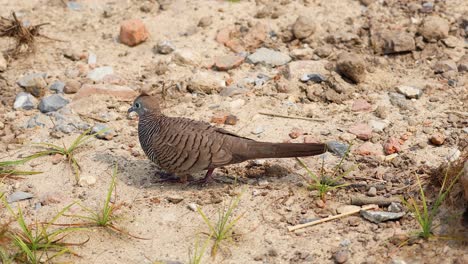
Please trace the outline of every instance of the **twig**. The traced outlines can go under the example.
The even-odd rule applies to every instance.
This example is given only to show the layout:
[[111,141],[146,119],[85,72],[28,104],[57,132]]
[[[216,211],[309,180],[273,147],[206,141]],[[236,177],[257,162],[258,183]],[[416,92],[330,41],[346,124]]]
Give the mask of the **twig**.
[[468,112],[451,111],[445,111],[445,113],[450,114],[450,113],[453,114],[460,115],[458,116],[468,117]]
[[311,121],[321,122],[325,122],[327,120],[315,118],[302,117],[298,116],[293,116],[277,114],[273,113],[259,112],[258,114],[275,117],[287,118],[292,119],[297,119]]
[[348,212],[325,218],[315,221],[303,224],[288,227],[289,232],[299,229],[319,224],[325,222],[340,218],[351,215],[357,213],[358,213],[362,210],[368,210],[377,209],[378,207],[377,205],[373,204],[371,205],[367,205],[361,208],[353,210]]
[[103,119],[102,119],[98,117],[93,116],[84,114],[79,114],[81,113],[77,114],[81,117],[94,120],[99,122],[106,123],[110,121]]
[[376,204],[380,206],[387,206],[391,204],[393,202],[400,202],[401,200],[397,197],[392,197],[388,198],[382,197],[369,197],[360,195],[358,196],[352,196],[351,199],[351,204],[360,206],[370,204]]

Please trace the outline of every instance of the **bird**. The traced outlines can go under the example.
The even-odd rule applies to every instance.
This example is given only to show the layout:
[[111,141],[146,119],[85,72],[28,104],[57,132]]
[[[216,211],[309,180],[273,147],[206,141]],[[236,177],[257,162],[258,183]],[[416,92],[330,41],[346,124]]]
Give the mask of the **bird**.
[[144,93],[141,93],[133,102],[127,113],[135,112],[139,115],[138,126],[138,136],[141,147],[149,159],[170,175],[175,175],[184,180],[190,174],[206,170],[206,176],[198,181],[204,185],[213,180],[213,171],[217,168],[254,159],[301,157],[319,155],[327,151],[327,145],[323,143],[280,143],[262,142],[240,136],[236,134],[208,123],[183,117],[171,117],[162,113],[158,97]]

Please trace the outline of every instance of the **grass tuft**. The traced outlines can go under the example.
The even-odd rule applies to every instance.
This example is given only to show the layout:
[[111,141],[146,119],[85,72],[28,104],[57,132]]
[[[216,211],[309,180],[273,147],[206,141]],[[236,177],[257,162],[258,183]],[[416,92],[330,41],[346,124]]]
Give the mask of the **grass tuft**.
[[428,201],[420,179],[418,175],[416,175],[417,180],[419,188],[421,202],[419,204],[412,196],[407,200],[403,200],[403,203],[407,206],[409,210],[413,212],[420,227],[420,229],[418,232],[418,236],[425,239],[430,239],[433,235],[433,231],[435,227],[433,226],[435,218],[442,204],[463,172],[461,169],[456,175],[456,176],[449,179],[449,169],[447,169],[439,191],[431,207]]
[[241,195],[240,194],[235,197],[230,201],[228,205],[224,204],[222,208],[218,210],[218,217],[216,222],[209,219],[199,206],[197,209],[198,213],[200,214],[206,224],[209,228],[209,233],[204,233],[207,235],[214,241],[213,245],[211,249],[211,256],[215,257],[219,248],[220,248],[223,241],[232,242],[234,237],[234,228],[237,223],[243,215],[243,214],[236,217],[234,216],[234,212],[238,205],[239,204]]
[[308,185],[308,190],[318,190],[320,199],[324,202],[326,202],[326,195],[329,191],[343,187],[349,185],[340,183],[342,179],[352,171],[354,170],[356,166],[354,166],[342,173],[340,173],[341,167],[343,162],[349,154],[351,148],[350,144],[346,152],[340,160],[338,164],[334,167],[331,174],[327,174],[324,163],[324,159],[322,159],[322,165],[318,175],[312,172],[306,164],[299,158],[295,158],[298,163],[305,169],[309,177],[308,178],[304,177]]
[[211,237],[210,237],[204,241],[203,245],[200,245],[200,240],[198,235],[195,240],[194,246],[193,249],[189,249],[189,259],[188,263],[191,264],[201,264],[202,262],[202,260]]
[[78,136],[72,143],[69,147],[63,146],[63,147],[49,143],[40,143],[34,144],[43,148],[47,149],[33,154],[27,157],[27,159],[37,158],[39,157],[58,154],[64,156],[67,160],[72,171],[75,176],[76,183],[78,184],[80,177],[80,172],[81,168],[75,156],[75,152],[92,138],[97,135],[103,133],[107,131],[107,129],[101,130],[95,133],[91,133],[91,127]]
[[22,159],[13,161],[0,161],[0,178],[20,178],[17,176],[28,175],[32,175],[41,173],[42,172],[28,171],[23,171],[14,169],[15,166],[20,165],[21,165],[32,159],[33,158],[26,158]]

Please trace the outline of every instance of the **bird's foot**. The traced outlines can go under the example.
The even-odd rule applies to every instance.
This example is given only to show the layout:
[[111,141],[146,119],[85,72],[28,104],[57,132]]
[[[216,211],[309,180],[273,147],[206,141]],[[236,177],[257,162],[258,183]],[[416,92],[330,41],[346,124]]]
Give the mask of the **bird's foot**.
[[214,179],[212,175],[214,170],[215,169],[209,169],[206,174],[204,178],[198,180],[192,181],[191,180],[190,185],[194,185],[205,186],[214,181]]

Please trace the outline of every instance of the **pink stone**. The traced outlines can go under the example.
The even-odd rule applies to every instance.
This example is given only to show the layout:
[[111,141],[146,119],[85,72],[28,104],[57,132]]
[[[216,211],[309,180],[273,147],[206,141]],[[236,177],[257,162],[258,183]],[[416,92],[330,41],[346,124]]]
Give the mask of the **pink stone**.
[[359,146],[354,152],[359,155],[367,156],[368,155],[373,156],[377,156],[382,154],[382,146],[378,144],[376,144],[369,142],[365,142],[365,143]]
[[352,111],[359,112],[357,111],[362,111],[362,112],[366,111],[370,111],[372,107],[372,105],[365,100],[363,99],[358,99],[353,102]]
[[364,123],[358,123],[349,128],[349,132],[357,136],[357,138],[364,140],[369,140],[372,136],[372,128],[368,125]]
[[401,147],[400,142],[396,139],[391,137],[391,138],[388,139],[384,145],[384,150],[385,154],[389,155],[395,153],[397,153],[401,151]]
[[78,91],[73,99],[77,100],[88,97],[94,95],[104,95],[109,96],[116,97],[123,101],[133,101],[137,95],[137,92],[128,87],[124,86],[111,85],[95,84],[84,84]]

